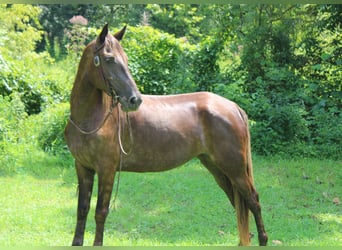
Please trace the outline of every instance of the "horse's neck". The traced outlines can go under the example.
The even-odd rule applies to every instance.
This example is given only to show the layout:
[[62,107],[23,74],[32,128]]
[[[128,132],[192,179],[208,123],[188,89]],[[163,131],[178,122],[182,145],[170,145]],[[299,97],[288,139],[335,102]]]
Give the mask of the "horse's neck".
[[72,90],[70,104],[71,102],[71,119],[82,127],[87,128],[91,128],[97,125],[97,123],[101,121],[106,114],[110,108],[111,102],[110,97],[100,90],[95,88],[92,84],[83,79],[76,79],[74,86]]

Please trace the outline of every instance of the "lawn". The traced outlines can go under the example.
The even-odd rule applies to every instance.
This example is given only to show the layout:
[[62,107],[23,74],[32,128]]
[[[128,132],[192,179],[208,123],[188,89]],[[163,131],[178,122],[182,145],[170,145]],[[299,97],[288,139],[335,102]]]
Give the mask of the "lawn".
[[[105,228],[104,245],[135,246],[168,245],[172,246],[205,245],[221,245],[236,246],[238,242],[235,214],[227,199],[205,168],[201,166],[196,159],[177,169],[162,173],[122,173],[121,177],[118,197],[109,214]],[[265,225],[269,236],[269,245],[294,246],[342,246],[342,206],[340,202],[342,195],[342,163],[337,161],[310,159],[293,159],[254,157],[255,182],[260,196]],[[63,159],[45,157],[36,160],[31,156],[15,174],[0,175],[0,202],[1,206],[0,221],[0,246],[62,246],[71,244],[76,218],[77,188],[76,177],[70,156]],[[89,214],[85,237],[85,245],[91,245],[94,237],[94,210],[96,199],[96,189],[92,201],[92,208]],[[252,220],[251,230],[256,235],[256,229]],[[253,237],[252,244],[257,246],[257,237]]]

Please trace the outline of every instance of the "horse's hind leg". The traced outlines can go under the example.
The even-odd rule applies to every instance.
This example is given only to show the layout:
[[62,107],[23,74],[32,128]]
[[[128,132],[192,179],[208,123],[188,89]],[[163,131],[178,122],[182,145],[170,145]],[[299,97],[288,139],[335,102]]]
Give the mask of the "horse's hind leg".
[[226,194],[230,201],[233,207],[234,207],[234,197],[232,185],[230,181],[225,174],[223,174],[221,170],[217,167],[209,157],[210,156],[205,155],[201,155],[197,158],[199,158],[201,162],[209,171],[214,177],[217,183],[220,187]]
[[[240,179],[232,178],[232,182],[228,177],[228,173],[223,173],[224,169],[219,168],[209,157],[205,155],[201,155],[199,158],[203,164],[211,173],[220,187],[225,192],[234,208],[239,211],[238,220],[245,216],[246,221],[239,223],[244,224],[248,223],[248,209],[252,210],[256,223],[258,232],[259,244],[262,245],[266,245],[267,241],[267,236],[264,227],[261,215],[261,210],[258,195],[254,187],[248,177],[246,176]],[[244,232],[240,233],[240,244],[245,245],[249,245],[249,236],[243,236],[246,234]],[[238,229],[244,231],[248,230],[248,225],[241,225],[246,229]],[[234,207],[236,203],[240,207],[238,208]],[[246,203],[247,207],[243,207],[243,203]]]
[[95,218],[96,224],[96,233],[94,242],[94,246],[102,246],[103,242],[103,238],[104,226],[109,210],[109,206],[111,197],[115,174],[115,170],[108,167],[104,167],[105,170],[98,173],[98,196],[96,210]]
[[[235,208],[237,216],[237,221],[240,239],[240,245],[249,245],[250,241],[249,233],[248,210],[246,206],[241,207],[241,202],[239,194],[236,193],[230,180],[216,164],[207,156],[199,156],[201,161],[211,173],[215,179],[218,184],[226,194],[230,201],[233,207]],[[237,208],[236,206],[237,203]]]
[[84,233],[86,224],[87,216],[89,211],[94,177],[94,171],[88,169],[83,167],[83,166],[76,162],[75,164],[77,172],[78,180],[78,187],[79,191],[78,196],[77,221],[77,223],[74,238],[72,244],[74,246],[78,246],[83,245]]
[[267,244],[267,242],[268,238],[265,230],[261,213],[261,207],[259,202],[259,198],[258,194],[253,185],[248,178],[249,177],[241,177],[239,178],[234,178],[233,183],[234,181],[233,185],[236,190],[237,193],[241,195],[246,202],[248,207],[252,212],[255,220],[257,229],[258,231],[258,235],[259,245],[263,246]]

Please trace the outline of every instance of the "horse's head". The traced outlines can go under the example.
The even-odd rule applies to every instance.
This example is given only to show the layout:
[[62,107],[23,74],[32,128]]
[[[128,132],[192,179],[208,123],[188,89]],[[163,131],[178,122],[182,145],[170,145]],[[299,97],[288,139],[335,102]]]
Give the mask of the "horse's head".
[[121,30],[113,35],[108,33],[108,23],[103,28],[100,34],[94,42],[93,49],[93,60],[92,67],[95,67],[99,73],[96,74],[97,78],[93,83],[97,88],[101,89],[114,98],[116,98],[121,104],[123,111],[132,111],[137,110],[142,101],[141,94],[137,88],[136,84],[128,68],[128,59],[119,42],[123,38],[126,28],[126,26]]

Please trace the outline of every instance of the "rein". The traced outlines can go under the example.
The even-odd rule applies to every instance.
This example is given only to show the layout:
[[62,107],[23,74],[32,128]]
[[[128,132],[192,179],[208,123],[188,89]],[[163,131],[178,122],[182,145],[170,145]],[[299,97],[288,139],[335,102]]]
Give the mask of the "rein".
[[[69,120],[72,125],[81,133],[85,135],[89,135],[93,134],[97,132],[101,129],[108,118],[111,114],[113,114],[114,107],[115,107],[117,102],[113,100],[112,104],[104,119],[102,121],[98,127],[90,131],[87,131],[83,129],[72,120],[71,116],[69,116]],[[130,152],[127,152],[123,147],[121,136],[121,122],[120,109],[121,108],[117,107],[117,112],[118,117],[117,121],[118,125],[118,130],[117,130],[119,146],[120,146],[120,152],[121,152],[125,155],[129,155]],[[128,125],[129,133],[131,144],[132,146],[133,144],[133,138],[131,125],[130,120],[128,114],[128,112],[126,112],[126,118]]]
[[107,119],[108,119],[109,115],[113,113],[113,108],[111,108],[111,110],[107,113],[105,117],[99,126],[93,130],[89,131],[86,131],[81,128],[72,120],[71,116],[69,116],[69,120],[72,125],[81,133],[85,135],[90,135],[95,133],[99,131],[103,126]]
[[[115,203],[118,195],[120,180],[120,178],[122,170],[122,162],[123,154],[127,156],[130,152],[127,153],[124,149],[123,146],[121,139],[121,125],[120,112],[120,108],[118,108],[118,139],[120,148],[119,167],[119,171],[117,179],[117,183],[114,197],[112,203],[111,207],[115,207],[114,208],[115,211],[116,209]],[[129,128],[128,126],[131,143],[131,147],[133,144],[133,139],[131,125],[128,115],[128,112],[126,112],[126,117]]]

